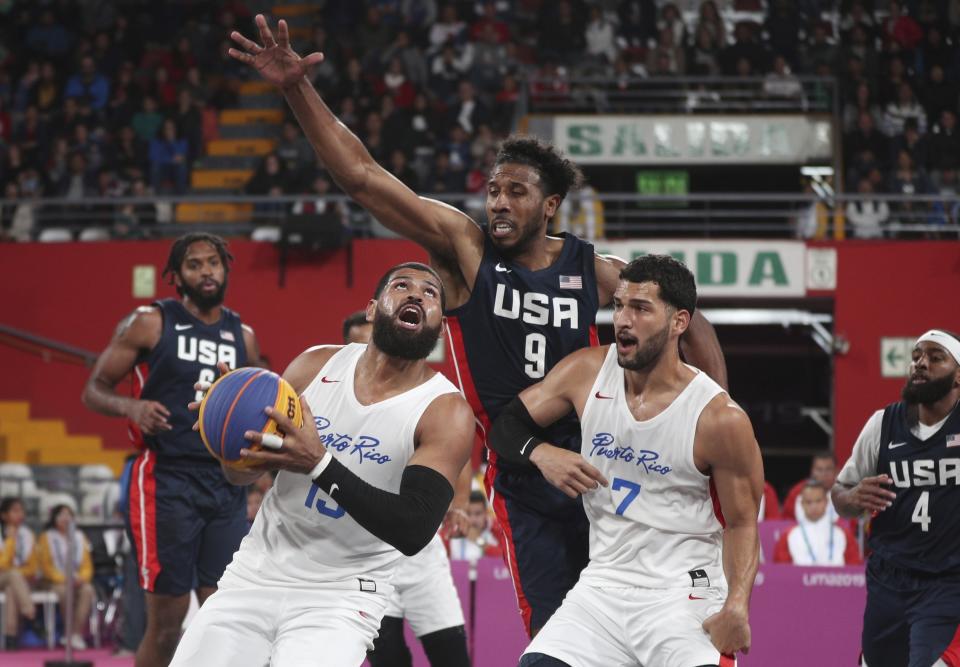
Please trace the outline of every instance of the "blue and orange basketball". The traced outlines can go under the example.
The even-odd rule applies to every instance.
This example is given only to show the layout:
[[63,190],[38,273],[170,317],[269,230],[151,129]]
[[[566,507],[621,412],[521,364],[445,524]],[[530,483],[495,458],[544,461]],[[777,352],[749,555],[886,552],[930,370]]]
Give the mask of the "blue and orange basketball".
[[212,456],[227,464],[243,467],[244,463],[240,459],[240,450],[244,448],[256,449],[260,447],[243,438],[247,430],[265,433],[278,433],[278,424],[264,413],[264,408],[270,406],[286,415],[299,427],[304,422],[299,399],[293,387],[279,375],[265,369],[251,367],[234,370],[221,377],[209,389],[201,402],[199,416],[200,434],[204,444]]

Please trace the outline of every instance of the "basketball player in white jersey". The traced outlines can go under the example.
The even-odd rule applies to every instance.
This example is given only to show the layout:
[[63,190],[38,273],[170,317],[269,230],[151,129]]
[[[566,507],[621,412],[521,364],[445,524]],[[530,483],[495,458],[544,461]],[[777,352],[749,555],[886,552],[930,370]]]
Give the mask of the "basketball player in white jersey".
[[[411,667],[412,657],[404,637],[403,623],[405,618],[421,643],[432,667],[470,667],[461,603],[451,574],[450,563],[441,537],[438,533],[423,550],[411,557],[404,559],[397,569],[391,582],[394,588],[374,643],[374,650],[366,656],[371,667]],[[469,499],[470,479],[470,467],[464,466],[465,475],[460,476],[453,503],[445,521],[458,536],[466,532],[466,513],[462,506]],[[360,311],[347,317],[343,324],[344,343],[369,343],[374,325],[366,320],[366,312]]]
[[[580,350],[565,358],[538,384],[526,389],[495,422],[490,441],[502,457],[539,466],[548,480],[571,497],[581,495],[590,524],[590,560],[576,584],[521,658],[520,667],[690,667],[735,665],[735,652],[749,649],[748,604],[758,565],[757,515],[763,484],[762,460],[748,417],[708,375],[680,361],[677,340],[686,328],[697,303],[694,277],[681,263],[667,256],[647,255],[624,267],[614,298],[615,345]],[[575,471],[567,475],[550,466],[558,452],[537,437],[538,431],[574,409],[581,420],[582,453],[560,452],[578,462]]]
[[433,539],[454,495],[453,485],[468,458],[473,441],[473,413],[456,388],[424,363],[442,330],[443,284],[431,268],[416,262],[396,266],[384,275],[366,311],[375,325],[370,345],[320,346],[308,349],[292,362],[283,375],[301,395],[305,423],[299,429],[282,413],[266,409],[286,433],[280,444],[251,431],[245,437],[272,449],[242,450],[242,457],[256,469],[250,473],[223,468],[231,482],[245,484],[270,468],[281,470],[250,530],[220,581],[218,591],[205,603],[182,639],[172,665],[196,667],[280,665],[284,667],[316,666],[357,667],[375,639],[392,587],[389,583],[402,556],[418,553]]

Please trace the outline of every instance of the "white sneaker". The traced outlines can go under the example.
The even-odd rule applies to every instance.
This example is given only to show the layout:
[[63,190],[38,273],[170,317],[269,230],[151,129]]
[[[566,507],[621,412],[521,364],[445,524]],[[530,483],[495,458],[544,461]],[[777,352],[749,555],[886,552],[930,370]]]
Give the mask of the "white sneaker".
[[75,650],[87,650],[87,645],[83,637],[79,634],[74,633],[71,637],[70,641],[71,647]]

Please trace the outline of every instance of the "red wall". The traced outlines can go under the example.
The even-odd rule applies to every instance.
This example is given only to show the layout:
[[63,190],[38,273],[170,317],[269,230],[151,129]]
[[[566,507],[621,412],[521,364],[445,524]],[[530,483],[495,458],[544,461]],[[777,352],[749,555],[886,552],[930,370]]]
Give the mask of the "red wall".
[[[835,357],[835,444],[841,462],[846,459],[864,421],[875,410],[897,398],[902,380],[880,378],[880,337],[885,336],[916,336],[934,325],[960,331],[960,244],[953,242],[846,242],[836,245],[838,252],[838,288],[835,295],[835,331],[850,341],[850,353]],[[106,344],[116,323],[141,302],[131,297],[132,266],[153,263],[159,273],[167,257],[168,242],[84,244],[0,244],[0,323],[96,351]],[[346,252],[292,258],[285,288],[278,288],[277,253],[272,245],[240,241],[230,244],[236,258],[227,300],[256,329],[261,345],[276,370],[282,370],[295,355],[313,343],[339,342],[342,317],[364,306],[382,272],[400,261],[427,259],[422,249],[406,241],[360,241],[354,243],[355,277],[353,288],[346,287]],[[65,418],[72,433],[103,433],[109,446],[126,447],[125,431],[120,421],[97,416],[84,409],[78,399],[89,371],[82,367],[53,362],[0,345],[0,400],[31,399],[35,416]],[[161,284],[158,296],[173,296],[173,289]]]
[[[404,241],[362,240],[354,243],[354,286],[347,288],[346,251],[293,256],[288,264],[285,289],[278,286],[278,252],[271,244],[237,241],[229,245],[235,259],[226,301],[255,329],[264,355],[268,356],[274,370],[281,371],[294,356],[314,343],[340,343],[342,318],[365,306],[382,272],[399,261],[426,261],[426,254],[418,246]],[[154,264],[159,279],[170,246],[168,242],[137,243],[41,244],[0,244],[0,323],[96,352],[107,344],[117,323],[136,306],[150,301],[131,297],[133,265]],[[109,447],[126,447],[127,441],[122,421],[96,415],[82,407],[79,398],[89,372],[87,368],[57,362],[45,363],[40,357],[0,345],[0,400],[32,400],[33,417],[66,419],[71,433],[100,433]],[[174,288],[159,283],[157,297],[175,296]]]
[[916,337],[931,328],[940,327],[960,332],[960,242],[884,242],[846,241],[838,245],[838,288],[835,295],[835,331],[850,342],[849,353],[835,357],[835,449],[840,463],[846,460],[864,423],[873,412],[898,399],[904,380],[882,378],[880,372],[880,337]]

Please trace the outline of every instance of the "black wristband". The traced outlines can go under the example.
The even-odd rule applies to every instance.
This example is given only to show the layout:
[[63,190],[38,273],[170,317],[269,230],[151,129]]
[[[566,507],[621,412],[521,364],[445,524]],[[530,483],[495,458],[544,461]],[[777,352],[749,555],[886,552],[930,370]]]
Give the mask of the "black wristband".
[[[366,482],[334,458],[313,481],[347,511],[354,520],[371,533],[409,556],[416,554],[427,545],[436,533],[454,496],[453,487],[443,475],[429,467],[417,465],[408,466],[404,469],[398,494],[382,490]],[[335,484],[337,489],[329,491]]]
[[545,441],[540,435],[540,428],[533,419],[521,399],[517,397],[512,400],[500,414],[492,426],[488,440],[490,447],[507,462],[518,464],[529,464],[529,458],[534,449]]

